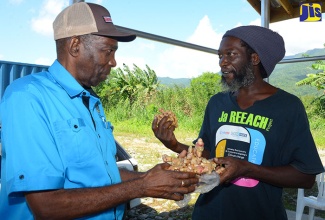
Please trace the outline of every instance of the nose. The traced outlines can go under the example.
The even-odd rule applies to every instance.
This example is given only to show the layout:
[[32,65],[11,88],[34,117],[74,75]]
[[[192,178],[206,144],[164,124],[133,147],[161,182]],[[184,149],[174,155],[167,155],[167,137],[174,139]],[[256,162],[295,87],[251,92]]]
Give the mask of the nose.
[[115,57],[113,56],[109,59],[109,63],[108,64],[112,67],[116,67],[117,63]]
[[219,65],[220,67],[224,67],[228,65],[228,61],[226,57],[227,56],[221,56],[219,59]]

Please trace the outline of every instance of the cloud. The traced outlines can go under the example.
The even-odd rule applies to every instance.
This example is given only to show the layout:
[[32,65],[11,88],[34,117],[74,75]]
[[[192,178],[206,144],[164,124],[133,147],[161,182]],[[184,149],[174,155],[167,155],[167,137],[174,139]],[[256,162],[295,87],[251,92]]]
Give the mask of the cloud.
[[270,28],[278,33],[283,36],[285,42],[286,50],[286,55],[291,55],[304,52],[316,48],[323,48],[325,41],[325,30],[323,22],[300,22],[298,17],[294,19],[291,19],[283,22],[279,22],[270,24]]
[[34,63],[40,65],[51,65],[53,63],[53,59],[48,58],[44,57],[39,57],[41,58],[36,59]]
[[62,9],[68,5],[68,1],[64,0],[48,0],[44,1],[40,9],[39,8],[39,13],[36,18],[32,18],[31,23],[32,30],[42,35],[49,36],[53,36],[53,33],[52,24],[55,18],[60,12]]
[[[161,45],[149,40],[138,39],[129,46],[123,45],[117,54],[116,57],[118,67],[122,67],[124,63],[133,69],[133,63],[144,69],[146,64],[156,72],[159,77],[168,76],[174,78],[189,78],[196,77],[207,71],[214,72],[221,71],[218,63],[218,59],[216,55],[176,46],[165,44]],[[278,32],[283,36],[286,46],[286,55],[290,55],[305,52],[310,49],[319,48],[323,48],[325,32],[325,28],[323,26],[323,22],[300,22],[298,18],[270,24],[271,29]],[[52,23],[55,17],[64,7],[68,5],[68,1],[64,0],[46,0],[43,4],[38,15],[32,19],[32,26],[33,30],[44,35],[52,36]],[[217,49],[224,33],[218,30],[213,28],[208,16],[204,16],[199,22],[192,35],[187,38],[186,42],[211,48]],[[261,19],[257,19],[250,22],[251,25],[261,25]],[[46,59],[39,58],[37,62],[43,64],[50,64]],[[223,22],[221,19],[217,26],[222,27]],[[103,0],[95,0],[99,3]],[[236,26],[242,25],[240,22]]]
[[125,64],[131,69],[133,69],[133,66],[134,64],[138,66],[140,68],[145,70],[146,62],[145,58],[137,56],[138,57],[134,57],[128,56],[129,57],[124,56],[118,57],[120,56],[116,56],[117,64],[116,68],[117,67],[123,68],[123,64]]
[[94,3],[102,5],[102,2],[104,1],[100,0],[96,0]]
[[[293,55],[298,53],[302,53],[312,49],[319,48],[323,48],[323,44],[325,43],[325,40],[323,36],[325,36],[325,30],[323,22],[300,22],[298,17],[280,22],[272,23],[269,26],[270,29],[279,33],[283,38],[285,42],[286,51],[286,55]],[[249,23],[251,25],[261,25],[261,19],[257,19]],[[238,26],[242,24],[238,24]]]
[[[269,24],[269,28],[279,33],[283,38],[285,42],[286,51],[286,55],[292,55],[316,48],[323,48],[323,44],[325,43],[325,40],[323,36],[325,36],[325,30],[323,22],[300,22],[298,17],[293,19],[290,19],[285,21],[273,23]],[[257,19],[249,23],[249,25],[256,25],[261,26],[261,19]],[[243,24],[239,23],[235,27],[242,25]]]
[[204,16],[200,21],[196,29],[192,35],[188,38],[188,42],[201,45],[204,46],[214,48],[218,47],[220,45],[216,45],[216,40],[219,41],[221,40],[222,34],[219,34],[214,31],[209,19],[208,16]]
[[175,49],[173,48],[168,50],[163,53],[159,59],[159,63],[155,70],[158,76],[168,76],[174,78],[189,78],[196,77],[204,72],[210,71],[211,72],[215,72],[219,71],[217,56],[212,54],[209,54],[202,52],[188,50],[180,48]]
[[[188,49],[181,47],[173,46],[160,53],[158,60],[158,64],[153,67],[159,77],[168,76],[174,78],[190,78],[200,76],[204,71],[217,72],[220,70],[217,56],[203,52]],[[316,48],[323,48],[324,43],[325,29],[322,22],[300,22],[298,18],[275,23],[271,23],[269,27],[283,36],[286,48],[286,55],[291,55],[305,52],[308,50]],[[219,46],[221,39],[224,33],[219,33],[218,30],[214,30],[208,17],[204,16],[200,21],[195,31],[186,41],[187,42],[215,49]],[[248,24],[252,25],[261,25],[261,19],[255,19]],[[240,22],[236,26],[242,25]]]
[[25,0],[10,0],[9,3],[15,5],[19,5]]
[[[218,60],[216,55],[194,50],[181,47],[174,46],[169,48],[162,52],[158,59],[159,59],[159,63],[155,68],[157,75],[161,77],[165,76],[169,76],[173,78],[189,78],[196,77],[206,71],[215,72],[219,72]],[[219,46],[218,43],[221,39],[222,35],[215,32],[213,29],[208,16],[204,16],[200,21],[196,29],[192,35],[188,38],[187,42],[194,44],[216,49]]]
[[[118,47],[119,47],[115,55],[115,59],[117,63],[117,67],[123,68],[123,64],[125,64],[131,68],[133,68],[134,63],[137,66],[142,69],[146,69],[146,67],[147,63],[153,60],[154,55],[151,55],[152,53],[155,54],[156,44],[154,41],[152,41],[140,38],[138,38],[134,41],[129,43],[119,43]],[[153,65],[149,65],[150,68]]]
[[10,0],[9,3],[15,5],[19,5],[25,0]]
[[155,50],[156,46],[156,44],[151,41],[141,41],[138,46],[138,47],[140,51],[141,53],[141,51],[145,51],[149,50],[151,51]]

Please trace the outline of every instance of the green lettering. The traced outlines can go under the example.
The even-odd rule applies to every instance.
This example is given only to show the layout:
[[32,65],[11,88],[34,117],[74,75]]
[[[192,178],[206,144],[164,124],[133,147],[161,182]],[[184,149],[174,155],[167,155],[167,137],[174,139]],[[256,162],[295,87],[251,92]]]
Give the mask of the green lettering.
[[235,111],[231,111],[230,114],[229,122],[231,122],[235,123],[236,119],[236,112]]
[[265,129],[267,125],[269,118],[265,117],[262,117],[261,119],[259,128]]
[[260,115],[256,115],[253,122],[253,126],[255,127],[259,127],[259,122],[261,118],[261,116]]
[[247,124],[247,120],[246,122],[244,121],[247,117],[247,113],[246,112],[242,112],[241,114],[241,118],[240,123],[243,124]]
[[252,126],[253,122],[254,116],[253,114],[249,114],[247,118],[246,123],[247,124],[251,126]]
[[242,112],[237,111],[236,118],[236,123],[240,123],[240,119],[241,119]]

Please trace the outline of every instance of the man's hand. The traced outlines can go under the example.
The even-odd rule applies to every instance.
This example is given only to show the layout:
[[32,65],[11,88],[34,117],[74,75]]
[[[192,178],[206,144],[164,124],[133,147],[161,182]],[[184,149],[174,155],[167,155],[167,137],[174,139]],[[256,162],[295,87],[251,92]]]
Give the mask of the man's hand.
[[194,191],[199,180],[195,173],[174,171],[167,170],[170,165],[166,163],[162,163],[164,164],[159,164],[154,167],[148,171],[143,175],[143,183],[140,187],[142,188],[144,195],[142,196],[147,197],[164,198],[178,201],[183,199],[185,194],[190,193]]
[[289,165],[270,167],[272,166],[263,166],[251,163],[247,161],[238,159],[233,157],[223,157],[219,158],[214,158],[215,163],[221,165],[225,168],[220,175],[220,184],[225,183],[229,183],[235,179],[241,177],[250,178],[270,184],[276,186],[286,188],[311,188],[315,181],[315,174],[309,174],[303,173],[294,167],[288,164]]
[[222,157],[220,158],[214,158],[214,162],[219,165],[224,167],[224,169],[220,175],[220,184],[225,183],[229,183],[236,178],[245,176],[247,167],[247,163],[246,161],[237,159],[233,157]]
[[156,138],[160,140],[167,148],[171,149],[175,148],[176,145],[177,147],[178,142],[174,134],[175,126],[173,126],[171,121],[167,121],[169,117],[165,116],[157,123],[159,118],[155,117],[152,123],[152,129]]

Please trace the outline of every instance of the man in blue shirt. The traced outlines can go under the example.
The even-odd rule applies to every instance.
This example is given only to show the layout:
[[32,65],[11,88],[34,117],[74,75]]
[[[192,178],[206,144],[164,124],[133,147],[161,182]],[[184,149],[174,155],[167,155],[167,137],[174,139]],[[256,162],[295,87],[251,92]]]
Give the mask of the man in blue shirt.
[[54,32],[57,48],[57,59],[47,71],[29,75],[14,81],[7,89],[2,99],[1,107],[2,133],[2,186],[0,198],[0,213],[1,219],[73,219],[77,218],[98,219],[122,219],[124,208],[123,204],[129,200],[141,197],[153,197],[177,200],[183,199],[183,195],[194,191],[195,186],[198,181],[194,173],[188,173],[167,171],[168,164],[160,164],[145,173],[137,173],[118,169],[115,158],[116,148],[111,126],[106,120],[102,105],[98,97],[91,88],[106,79],[112,67],[116,67],[115,53],[118,47],[118,41],[127,42],[134,40],[136,36],[131,33],[126,33],[118,31],[113,24],[109,12],[101,6],[94,4],[81,2],[73,4],[65,9],[58,15],[53,24]]

